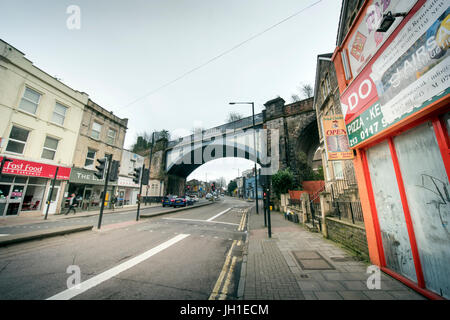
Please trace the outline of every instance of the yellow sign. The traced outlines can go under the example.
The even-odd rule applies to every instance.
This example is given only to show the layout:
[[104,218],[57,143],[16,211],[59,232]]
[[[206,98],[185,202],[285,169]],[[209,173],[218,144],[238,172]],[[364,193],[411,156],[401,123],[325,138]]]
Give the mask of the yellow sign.
[[324,133],[327,151],[329,161],[338,160],[346,160],[354,158],[353,153],[349,146],[346,128],[344,120],[343,115],[330,115],[326,116],[323,116],[323,131]]

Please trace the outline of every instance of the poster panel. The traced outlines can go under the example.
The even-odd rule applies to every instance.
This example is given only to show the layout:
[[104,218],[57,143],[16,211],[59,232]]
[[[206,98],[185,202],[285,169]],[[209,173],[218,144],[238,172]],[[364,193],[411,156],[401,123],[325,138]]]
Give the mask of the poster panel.
[[348,139],[345,125],[343,115],[331,115],[323,117],[323,126],[328,158],[329,161],[338,160],[344,160],[353,159],[353,151],[349,149]]

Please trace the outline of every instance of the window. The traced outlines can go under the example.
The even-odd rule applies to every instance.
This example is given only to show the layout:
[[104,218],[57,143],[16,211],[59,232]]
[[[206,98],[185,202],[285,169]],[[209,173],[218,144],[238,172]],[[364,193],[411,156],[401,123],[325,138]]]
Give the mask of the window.
[[68,108],[58,103],[56,103],[52,117],[52,119],[51,121],[60,125],[63,125],[65,120],[66,112]]
[[35,114],[40,100],[41,95],[37,92],[31,89],[25,87],[25,91],[23,96],[19,105],[19,108],[25,111],[30,113]]
[[347,52],[344,49],[341,53],[341,57],[344,69],[345,77],[346,80],[350,80],[351,78],[350,68],[348,60]]
[[28,137],[29,131],[18,127],[13,126],[9,137],[8,144],[6,148],[6,151],[15,153],[20,154],[22,154]]
[[94,167],[94,163],[96,154],[96,151],[88,148],[88,150],[85,162],[85,167],[89,167],[93,168]]
[[113,145],[115,144],[116,132],[115,130],[111,129],[108,130],[107,143]]
[[102,125],[96,122],[94,122],[92,128],[92,130],[91,137],[95,139],[100,139],[100,135],[102,127]]
[[54,160],[55,155],[58,144],[58,140],[47,136],[45,141],[43,150],[42,155],[41,157],[44,159]]
[[335,179],[344,179],[344,174],[343,170],[342,161],[333,161],[333,167],[334,175]]

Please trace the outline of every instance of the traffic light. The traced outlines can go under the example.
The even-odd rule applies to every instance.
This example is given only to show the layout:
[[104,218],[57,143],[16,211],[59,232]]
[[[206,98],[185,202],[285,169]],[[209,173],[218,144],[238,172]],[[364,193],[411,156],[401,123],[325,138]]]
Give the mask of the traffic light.
[[149,183],[149,169],[144,169],[143,173],[142,182],[143,185],[148,185]]
[[106,158],[97,159],[97,163],[98,161],[99,163],[100,164],[95,167],[98,171],[93,174],[97,177],[97,178],[101,180],[104,178],[106,165],[107,163],[107,158],[105,157]]
[[215,184],[213,184],[215,183],[211,184],[212,191],[215,191]]
[[135,168],[134,170],[133,177],[133,182],[137,184],[140,184],[141,171],[142,169],[140,166],[139,168]]
[[111,169],[110,174],[109,181],[114,182],[118,180],[119,170],[120,165],[120,161],[114,160],[113,160],[111,165]]

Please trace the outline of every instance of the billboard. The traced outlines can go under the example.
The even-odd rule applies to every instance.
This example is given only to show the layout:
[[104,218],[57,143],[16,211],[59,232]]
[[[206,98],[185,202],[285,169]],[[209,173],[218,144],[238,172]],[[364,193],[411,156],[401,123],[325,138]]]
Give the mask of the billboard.
[[361,72],[341,96],[341,102],[348,134],[349,143],[350,147],[354,147],[395,124],[405,118],[423,109],[437,100],[449,94],[450,70],[449,34],[450,30],[450,9],[446,0],[428,1],[415,11],[395,37],[395,39],[390,39],[385,50]]

